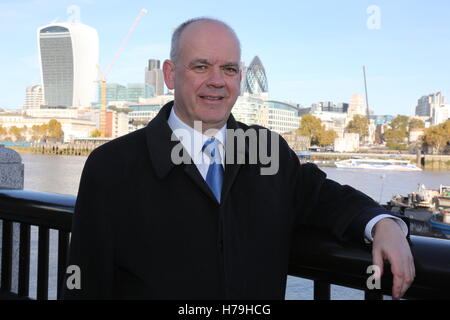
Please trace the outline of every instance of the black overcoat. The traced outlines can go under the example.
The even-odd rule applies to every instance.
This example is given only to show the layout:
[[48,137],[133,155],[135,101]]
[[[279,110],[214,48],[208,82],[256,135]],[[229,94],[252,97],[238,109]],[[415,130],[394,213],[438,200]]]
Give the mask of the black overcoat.
[[[354,233],[363,234],[364,223],[355,223],[364,211],[380,210],[378,204],[360,192],[327,179],[325,174],[313,164],[301,165],[296,155],[281,138],[279,143],[280,163],[278,173],[274,175],[260,175],[263,164],[226,164],[221,204],[220,206],[193,163],[174,164],[171,160],[171,152],[178,141],[171,141],[172,132],[167,123],[173,102],[165,105],[158,114],[146,127],[109,142],[93,151],[87,159],[82,175],[74,214],[69,265],[77,265],[81,272],[81,289],[64,290],[64,298],[94,299],[284,299],[292,238],[299,225],[326,228],[339,239],[344,239],[351,225]],[[248,130],[264,128],[236,122],[231,114],[227,123],[227,128]],[[236,149],[235,155],[242,153],[248,158],[248,145],[241,149]]]

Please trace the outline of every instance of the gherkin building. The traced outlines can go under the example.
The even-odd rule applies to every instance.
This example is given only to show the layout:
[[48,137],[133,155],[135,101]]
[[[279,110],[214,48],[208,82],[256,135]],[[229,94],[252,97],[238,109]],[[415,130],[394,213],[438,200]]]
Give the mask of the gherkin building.
[[247,92],[251,94],[257,94],[264,93],[268,92],[268,85],[265,70],[263,66],[261,61],[258,56],[255,56],[249,66],[246,70],[245,74],[245,78],[243,80],[243,92]]

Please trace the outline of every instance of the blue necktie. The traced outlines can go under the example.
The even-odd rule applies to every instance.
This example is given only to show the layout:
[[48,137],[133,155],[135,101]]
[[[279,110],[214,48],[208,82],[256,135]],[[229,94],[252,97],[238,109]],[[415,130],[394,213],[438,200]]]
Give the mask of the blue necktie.
[[221,191],[222,187],[224,170],[220,160],[220,155],[217,146],[217,140],[213,137],[205,142],[203,146],[202,151],[209,157],[211,161],[207,174],[206,178],[206,182],[215,196],[218,202],[220,203],[221,197]]

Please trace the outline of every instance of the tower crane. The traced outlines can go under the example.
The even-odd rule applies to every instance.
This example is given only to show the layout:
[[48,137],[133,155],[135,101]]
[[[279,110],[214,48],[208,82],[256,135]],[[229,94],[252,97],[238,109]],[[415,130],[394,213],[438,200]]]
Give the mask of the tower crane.
[[100,131],[101,137],[106,137],[106,103],[107,105],[106,96],[106,81],[111,69],[117,61],[125,47],[132,34],[140,22],[144,15],[148,13],[148,10],[142,8],[139,13],[124,39],[122,41],[111,62],[104,73],[97,64],[99,80],[96,82],[100,83],[101,106],[100,117]]

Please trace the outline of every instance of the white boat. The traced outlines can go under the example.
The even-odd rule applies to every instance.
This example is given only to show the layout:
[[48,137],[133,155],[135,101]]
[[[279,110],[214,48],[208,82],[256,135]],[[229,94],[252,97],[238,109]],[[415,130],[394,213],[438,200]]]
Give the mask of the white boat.
[[422,171],[422,169],[413,164],[406,160],[394,160],[372,159],[349,159],[335,162],[337,168],[354,169],[365,169],[376,170],[399,171]]

